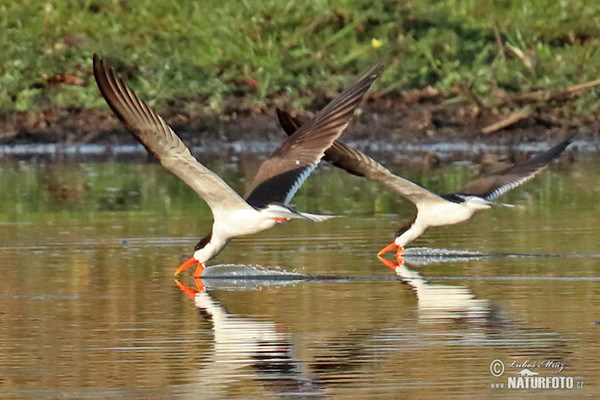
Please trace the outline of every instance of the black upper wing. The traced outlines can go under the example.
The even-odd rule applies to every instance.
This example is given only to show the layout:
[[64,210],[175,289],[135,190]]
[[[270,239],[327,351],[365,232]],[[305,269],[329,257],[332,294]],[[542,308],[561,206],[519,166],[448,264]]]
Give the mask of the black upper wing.
[[516,164],[510,167],[487,176],[473,180],[457,191],[456,194],[464,196],[477,196],[489,201],[493,200],[514,188],[533,178],[538,173],[544,169],[550,162],[558,157],[572,141],[574,133],[558,144],[546,151],[535,156],[528,160]]
[[264,207],[271,203],[288,203],[304,181],[319,163],[325,152],[342,133],[347,126],[351,117],[374,80],[378,77],[384,66],[377,64],[366,73],[351,87],[341,93],[310,121],[304,125],[282,143],[261,166],[248,192],[246,199],[248,203],[258,208]]

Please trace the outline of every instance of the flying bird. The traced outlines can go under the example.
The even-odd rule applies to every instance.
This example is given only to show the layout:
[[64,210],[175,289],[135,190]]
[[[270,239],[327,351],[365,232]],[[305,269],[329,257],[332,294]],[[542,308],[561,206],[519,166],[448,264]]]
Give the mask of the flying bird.
[[112,110],[127,128],[163,166],[179,177],[199,195],[210,207],[214,219],[211,231],[199,241],[192,256],[176,270],[175,275],[197,263],[194,277],[200,277],[205,268],[204,264],[215,256],[235,237],[257,233],[289,220],[300,219],[318,222],[332,217],[300,212],[288,205],[294,195],[320,161],[325,151],[343,132],[368,89],[384,68],[381,64],[375,65],[352,86],[341,93],[310,121],[288,138],[262,163],[244,199],[217,175],[196,160],[185,145],[160,116],[156,113],[129,88],[114,70],[96,54],[93,55],[93,69],[95,78],[101,93]]
[[[531,179],[561,154],[572,141],[573,134],[545,152],[489,175],[471,181],[454,193],[443,195],[438,195],[415,183],[394,174],[372,158],[357,150],[337,141],[325,152],[324,159],[334,165],[343,169],[352,174],[375,181],[395,191],[415,204],[417,211],[413,219],[398,230],[393,242],[379,251],[378,256],[390,251],[396,250],[396,257],[400,259],[406,245],[420,236],[430,227],[442,226],[456,224],[468,220],[478,211],[490,208],[495,205],[505,205],[500,203],[494,203],[493,200]],[[301,121],[284,111],[277,109],[277,114],[281,125],[289,136],[303,126]]]

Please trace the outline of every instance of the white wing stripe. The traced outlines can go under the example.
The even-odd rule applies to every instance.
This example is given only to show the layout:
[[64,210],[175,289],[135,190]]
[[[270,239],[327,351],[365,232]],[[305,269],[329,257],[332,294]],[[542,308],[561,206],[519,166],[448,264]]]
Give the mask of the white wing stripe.
[[304,170],[298,177],[291,187],[286,195],[284,202],[286,204],[288,204],[299,189],[304,182],[308,177],[314,170],[318,164],[311,164],[306,166]]
[[533,175],[514,181],[506,184],[499,187],[489,194],[483,197],[487,200],[492,200],[521,185],[525,182],[533,178],[535,176]]

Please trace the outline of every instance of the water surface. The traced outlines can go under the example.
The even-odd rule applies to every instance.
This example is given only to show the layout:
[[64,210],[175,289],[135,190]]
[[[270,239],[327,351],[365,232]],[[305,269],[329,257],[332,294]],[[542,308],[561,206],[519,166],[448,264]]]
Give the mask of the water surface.
[[[8,399],[163,398],[243,399],[256,398],[430,398],[441,393],[447,398],[486,397],[490,398],[592,396],[598,392],[600,327],[599,228],[600,166],[590,155],[571,165],[556,166],[501,199],[518,207],[487,210],[464,224],[430,230],[416,242],[407,263],[392,271],[375,258],[376,251],[390,242],[397,227],[414,212],[411,204],[373,184],[329,168],[319,169],[294,199],[298,209],[346,216],[318,224],[296,221],[251,237],[236,239],[212,262],[226,272],[251,268],[262,273],[300,273],[281,279],[205,279],[197,284],[186,271],[177,283],[172,274],[199,238],[210,230],[211,217],[207,206],[184,185],[156,164],[7,162],[0,165],[0,258],[1,262],[0,391]],[[431,170],[408,169],[405,165],[392,165],[394,170],[439,192],[451,192],[472,177],[475,167],[458,163]],[[542,375],[572,377],[585,386],[581,389],[521,390],[495,387],[526,368]],[[257,165],[240,157],[206,163],[242,193]],[[503,362],[506,371],[497,378],[489,369],[495,359]]]

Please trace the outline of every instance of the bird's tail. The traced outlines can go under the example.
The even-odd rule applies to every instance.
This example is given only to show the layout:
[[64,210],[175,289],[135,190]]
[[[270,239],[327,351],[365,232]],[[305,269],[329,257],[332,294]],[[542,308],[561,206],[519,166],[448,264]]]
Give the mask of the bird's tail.
[[303,219],[308,220],[312,222],[321,222],[329,219],[339,217],[337,216],[331,216],[315,214],[301,212],[296,210],[292,207],[288,205],[276,204],[269,204],[266,209],[272,217],[278,218],[282,218],[287,220],[298,219]]
[[306,219],[312,222],[320,222],[328,220],[333,218],[337,218],[340,216],[330,215],[325,215],[313,214],[309,213],[297,212],[303,219]]
[[493,202],[495,203],[490,203],[494,205],[494,206],[507,207],[512,208],[517,206],[515,204],[507,203],[503,203]]

